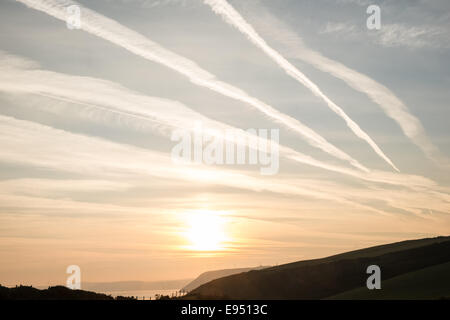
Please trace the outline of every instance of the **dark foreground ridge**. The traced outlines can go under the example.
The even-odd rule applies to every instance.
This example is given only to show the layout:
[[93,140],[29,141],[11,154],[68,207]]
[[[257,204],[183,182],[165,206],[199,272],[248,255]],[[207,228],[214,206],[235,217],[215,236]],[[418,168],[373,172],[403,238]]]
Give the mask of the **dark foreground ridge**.
[[[301,261],[227,276],[205,283],[182,298],[174,298],[180,303],[184,300],[210,300],[214,299],[257,300],[338,299],[354,300],[361,299],[450,299],[450,237],[432,238],[406,241],[357,250],[320,259]],[[4,287],[0,285],[0,300],[129,300],[133,298],[119,297],[115,299],[111,296],[83,290],[72,290],[62,286],[57,286],[42,290],[28,286]],[[378,265],[381,270],[381,290],[370,290],[365,286],[368,275],[365,271],[369,265]],[[163,296],[160,301],[171,298]]]
[[[345,253],[320,259],[301,261],[256,271],[252,271],[224,277],[205,284],[189,293],[184,299],[301,299],[437,299],[450,297],[450,237],[432,238],[406,241],[373,247]],[[367,290],[366,281],[369,276],[366,272],[368,265],[377,265],[381,268],[382,290]]]
[[[105,294],[101,294],[89,291],[79,290],[73,290],[63,286],[56,286],[41,290],[30,286],[17,286],[13,288],[4,287],[0,285],[0,300],[114,300],[113,297]],[[129,299],[131,298],[119,297],[116,300],[125,299]]]
[[214,280],[220,278],[253,270],[258,270],[266,268],[269,268],[269,266],[260,266],[258,267],[239,268],[229,269],[225,269],[209,271],[200,274],[197,278],[190,282],[182,289],[184,292],[188,292],[192,291],[202,285],[209,282]]

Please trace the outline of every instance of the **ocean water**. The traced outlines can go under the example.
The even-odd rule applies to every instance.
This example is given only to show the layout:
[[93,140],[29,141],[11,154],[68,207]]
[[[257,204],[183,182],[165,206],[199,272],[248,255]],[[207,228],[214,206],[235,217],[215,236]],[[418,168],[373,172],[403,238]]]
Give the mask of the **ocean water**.
[[153,290],[132,290],[110,291],[98,291],[98,293],[102,293],[110,295],[114,297],[121,296],[130,296],[137,297],[138,300],[150,300],[150,299],[154,300],[157,294],[162,295],[167,295],[172,296],[172,294],[174,294],[180,290],[176,287],[175,289]]

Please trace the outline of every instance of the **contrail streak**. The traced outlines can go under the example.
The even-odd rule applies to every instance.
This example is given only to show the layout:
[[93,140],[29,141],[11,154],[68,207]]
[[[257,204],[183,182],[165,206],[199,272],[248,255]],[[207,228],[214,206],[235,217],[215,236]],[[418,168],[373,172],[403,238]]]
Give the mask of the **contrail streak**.
[[[158,177],[175,181],[180,180],[192,183],[203,183],[244,189],[257,192],[266,191],[282,194],[296,195],[340,203],[385,215],[385,211],[373,207],[364,203],[367,199],[372,197],[374,190],[363,191],[357,188],[340,188],[334,184],[324,183],[319,180],[308,180],[263,178],[237,171],[207,167],[203,165],[181,165],[173,166],[168,155],[158,152],[124,144],[108,141],[104,139],[65,131],[25,120],[19,120],[11,117],[0,115],[0,160],[10,163],[19,163],[38,167],[50,168],[56,171],[90,175],[104,179],[121,177],[121,182],[125,178],[139,178]],[[401,205],[407,210],[411,209],[411,202],[405,202],[402,198],[409,199],[411,194],[404,191],[398,197],[392,198],[397,193],[391,190],[385,191],[381,194],[375,189],[377,197],[382,198],[388,193],[393,206],[399,200]],[[428,201],[437,201],[421,192],[417,195],[422,199],[417,204]]]
[[210,89],[223,95],[248,104],[252,106],[274,120],[286,126],[301,135],[309,144],[326,152],[340,159],[347,161],[355,167],[365,172],[370,171],[355,159],[330,143],[319,134],[296,119],[285,114],[249,95],[240,89],[216,79],[214,75],[201,68],[195,63],[166,49],[138,33],[114,21],[78,4],[77,2],[69,0],[15,0],[32,8],[46,13],[54,17],[65,21],[67,17],[66,8],[71,5],[77,5],[82,7],[81,24],[82,29],[126,49],[135,54],[147,59],[161,64],[185,76],[195,84]]
[[[148,96],[130,90],[116,83],[95,78],[74,76],[40,69],[35,62],[21,57],[5,53],[0,50],[0,91],[12,93],[27,94],[34,94],[66,102],[77,104],[126,117],[140,121],[151,122],[151,129],[164,136],[170,136],[172,129],[177,128],[192,131],[194,123],[201,122],[206,130],[212,129],[210,134],[214,134],[213,130],[217,130],[218,134],[230,129],[243,140],[258,139],[257,147],[267,145],[268,140],[255,136],[224,123],[208,118],[177,101]],[[277,144],[281,154],[293,161],[336,172],[358,176],[361,172],[328,164],[284,146]]]
[[326,72],[343,81],[352,88],[367,95],[372,101],[379,105],[383,112],[397,123],[405,135],[416,145],[420,148],[429,159],[436,162],[444,163],[447,161],[442,158],[439,151],[429,139],[421,122],[417,117],[413,115],[407,106],[390,89],[366,75],[348,67],[339,62],[324,56],[319,52],[312,49],[306,46],[299,35],[289,29],[285,23],[276,17],[263,7],[258,7],[256,12],[249,12],[252,22],[258,24],[258,28],[264,29],[264,32],[273,35],[274,40],[282,46],[284,50],[290,58],[298,59],[310,64],[321,71]]
[[282,194],[299,195],[323,200],[336,202],[385,215],[386,212],[361,203],[355,202],[353,198],[349,200],[338,195],[318,191],[306,186],[287,183],[283,180],[271,179],[269,183],[264,179],[248,174],[244,174],[238,171],[213,168],[207,168],[206,166],[172,165],[170,157],[162,153],[132,146],[108,141],[103,139],[69,132],[33,122],[0,115],[0,160],[8,162],[26,164],[39,167],[51,168],[56,171],[86,174],[93,174],[97,176],[110,177],[156,177],[193,183],[203,183],[244,189],[256,192],[266,191]]
[[[267,145],[267,139],[258,137],[221,122],[208,118],[177,101],[144,95],[126,88],[116,83],[110,81],[88,77],[74,76],[40,69],[36,62],[17,56],[5,53],[0,50],[0,91],[16,94],[34,94],[66,102],[78,104],[93,109],[99,110],[105,114],[116,114],[129,120],[134,119],[140,128],[144,124],[150,123],[150,129],[165,137],[170,137],[171,130],[178,127],[188,131],[194,123],[200,121],[206,128],[220,132],[231,129],[237,134],[241,133],[242,140],[247,141],[255,137],[258,141],[257,146]],[[316,167],[366,181],[394,185],[399,185],[422,190],[435,188],[435,182],[422,177],[381,171],[374,171],[367,173],[352,169],[325,163],[321,161],[285,146],[277,144],[281,156],[292,161]]]
[[367,133],[360,128],[358,124],[353,121],[344,111],[324,94],[316,84],[315,84],[280,54],[266,43],[259,35],[250,24],[248,24],[240,14],[225,0],[204,0],[205,3],[210,6],[215,13],[221,15],[225,21],[235,27],[241,32],[247,36],[249,40],[262,50],[284,70],[289,75],[305,86],[315,95],[325,101],[329,108],[341,117],[345,121],[347,125],[355,134],[357,136],[368,143],[376,153],[397,171],[400,171],[393,163],[383,152]]

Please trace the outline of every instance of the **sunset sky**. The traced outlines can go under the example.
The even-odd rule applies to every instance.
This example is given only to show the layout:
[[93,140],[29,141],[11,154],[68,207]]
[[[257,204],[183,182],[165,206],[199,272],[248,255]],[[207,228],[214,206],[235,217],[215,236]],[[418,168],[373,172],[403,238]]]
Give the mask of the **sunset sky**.
[[[313,258],[389,242],[450,234],[450,3],[446,0],[319,0],[248,1],[196,0],[108,0],[75,2],[68,0],[8,0],[0,2],[0,285],[32,284],[37,285],[65,284],[67,265],[79,265],[83,281],[158,280],[193,278],[205,270],[272,265]],[[193,130],[197,122],[210,129],[279,129],[279,171],[273,175],[261,175],[259,165],[175,164],[170,154],[176,144],[170,134],[177,129]],[[366,8],[372,3],[381,7],[381,30],[368,30]],[[81,29],[68,29],[66,21],[68,5],[81,6]]]

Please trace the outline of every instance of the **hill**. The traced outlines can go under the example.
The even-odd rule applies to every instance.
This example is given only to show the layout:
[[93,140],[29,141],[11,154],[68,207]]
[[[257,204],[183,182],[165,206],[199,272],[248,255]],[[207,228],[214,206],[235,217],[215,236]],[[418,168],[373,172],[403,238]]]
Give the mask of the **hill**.
[[[450,237],[432,238],[406,241],[358,250],[319,259],[301,261],[270,268],[233,275],[214,280],[199,287],[185,297],[187,299],[322,299],[330,297],[359,288],[364,289],[367,277],[366,270],[367,266],[374,264],[381,267],[382,287],[388,285],[387,280],[431,267],[440,265],[445,270],[449,272],[447,263],[450,262]],[[434,283],[447,280],[433,279]],[[450,287],[449,283],[439,284]],[[402,284],[397,281],[392,284]],[[417,288],[418,292],[423,289]]]
[[441,298],[450,299],[450,262],[434,266],[407,273],[387,280],[382,283],[382,290],[369,290],[365,287],[361,287],[353,290],[344,292],[328,298],[334,300],[359,300],[414,299],[432,299]]
[[0,285],[0,300],[114,300],[111,296],[88,291],[80,290],[72,290],[66,287],[62,286],[56,286],[41,290],[35,288],[31,286],[18,286],[11,288],[5,287]]
[[219,278],[228,276],[253,270],[258,270],[263,269],[269,267],[263,266],[258,267],[250,268],[241,268],[227,269],[208,271],[201,274],[195,279],[186,285],[182,290],[189,292],[193,290],[206,283]]

